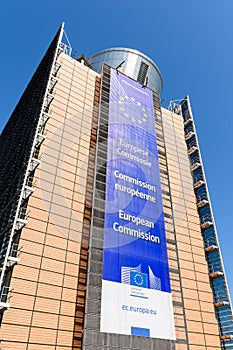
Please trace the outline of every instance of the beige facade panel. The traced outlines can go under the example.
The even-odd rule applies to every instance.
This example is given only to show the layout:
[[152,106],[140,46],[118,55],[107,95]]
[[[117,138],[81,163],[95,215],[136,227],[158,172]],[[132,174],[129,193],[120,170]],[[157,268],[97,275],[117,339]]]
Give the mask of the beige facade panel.
[[6,322],[9,324],[15,324],[15,323],[19,326],[29,326],[31,322],[31,313],[29,310],[25,310],[21,309],[19,313],[18,309],[12,309],[11,313],[8,313],[6,316],[5,322]]
[[51,345],[51,346],[47,344],[48,345],[37,344],[33,343],[35,344],[31,344],[29,343],[27,350],[54,350],[54,346]]
[[45,236],[44,232],[38,231],[37,230],[29,229],[26,226],[24,229],[24,237],[25,241],[30,241],[36,243],[43,244],[45,237]]
[[[77,294],[77,281],[75,280],[73,284],[73,286],[72,285],[67,283],[67,284],[69,288],[66,288],[64,284],[64,288],[62,290],[62,298],[60,298],[64,301],[67,301],[68,302],[75,299]],[[74,288],[72,290],[71,287],[73,287]],[[68,280],[67,278],[66,283]]]
[[[11,303],[17,306],[16,308],[12,307],[10,308],[15,309],[17,310],[18,317],[19,316],[20,318],[21,309],[24,310],[29,310],[29,311],[33,308],[34,304],[34,297],[36,293],[37,288],[37,284],[27,280],[27,281],[19,279],[18,282],[19,286],[23,287],[26,283],[26,287],[23,289],[24,293],[18,293],[14,292],[11,299],[10,298]],[[10,312],[6,314],[6,319],[3,320],[7,320],[8,314],[10,318]],[[12,288],[13,290],[13,285]],[[5,322],[8,323],[7,321]]]
[[[36,219],[32,217],[31,219],[30,217],[30,225],[34,231],[35,230],[42,232],[46,232],[46,228],[47,224],[46,221],[42,221],[38,219]],[[26,246],[27,242],[26,240],[21,242],[22,245]],[[37,249],[39,249],[39,245],[37,245]],[[32,248],[31,251],[35,252]],[[29,225],[27,228],[29,229]],[[35,242],[35,246],[36,248],[36,244]],[[40,254],[39,251],[38,254]]]
[[[185,250],[181,250],[179,253],[179,258],[187,261],[193,261],[193,256],[192,252],[186,252]],[[180,234],[180,237],[177,238],[182,242],[183,240],[183,235],[181,236]],[[184,242],[187,243],[187,241]],[[181,237],[181,240],[180,238]]]
[[193,332],[201,334],[203,334],[203,323],[199,321],[195,320],[187,320],[186,322],[189,332]]
[[[5,332],[1,331],[1,337],[3,340],[3,344],[0,345],[3,346],[4,346],[4,342],[6,342],[6,338],[7,338],[10,343],[8,348],[12,350],[14,349],[14,344],[13,342],[19,343],[21,342],[25,342],[25,344],[28,340],[29,331],[29,327],[25,326],[20,326],[17,324],[16,323],[12,324],[6,324],[8,323],[4,324],[4,331]],[[4,335],[4,334],[7,334],[5,336]],[[6,336],[7,335],[8,335],[8,337],[6,337]]]
[[60,315],[59,320],[59,329],[66,331],[69,331],[73,329],[74,321],[73,317],[68,316]]
[[214,308],[209,308],[209,310],[207,311],[203,311],[202,314],[203,322],[207,324],[212,324],[216,325],[216,319],[215,315]]
[[186,312],[186,319],[190,321],[202,322],[202,320],[200,312],[196,310],[187,309]]
[[196,288],[194,289],[189,289],[183,288],[183,295],[185,299],[191,299],[198,300],[199,298],[198,292],[197,292]]
[[15,273],[17,273],[17,277],[23,279],[33,281],[37,281],[39,272],[37,268],[33,268],[21,265],[17,265],[15,268]]
[[8,343],[7,341],[7,343],[3,340],[1,343],[2,346],[4,346],[4,349],[8,350],[12,350],[12,346],[14,346],[14,350],[27,350],[27,344],[25,343],[20,343],[20,342],[16,344],[15,342],[13,343]]
[[[195,271],[199,272],[204,273],[207,275],[208,275],[208,269],[205,263],[201,264],[197,263],[194,264],[195,268]],[[210,290],[209,292],[212,294],[212,293]]]
[[69,331],[59,330],[57,336],[57,344],[60,346],[68,346],[72,347],[73,336],[73,332],[71,331]]
[[[36,310],[33,314],[32,325],[33,327],[44,328],[48,328],[56,330],[57,326],[57,315],[55,314],[50,313],[46,312],[36,312]],[[43,332],[43,329],[40,329],[41,332]]]
[[[203,328],[204,326],[204,331],[206,334],[213,335],[216,337],[218,335],[219,329],[218,331],[218,326],[216,324],[204,323]],[[211,345],[213,344],[208,344]]]
[[72,303],[67,301],[61,301],[60,310],[60,314],[63,315],[70,316],[74,317],[75,311],[75,309],[76,303]]
[[[40,297],[36,297],[34,310],[36,311],[48,313],[59,314],[60,306],[60,300],[53,299],[49,298]],[[59,284],[59,281],[58,282]]]
[[205,338],[203,334],[203,333],[190,332],[192,331],[188,329],[188,336],[190,344],[191,346],[191,344],[200,345],[206,345],[205,342]]
[[[201,309],[203,312],[203,320],[208,323],[215,323],[215,318],[216,320],[214,307],[213,305],[212,298],[209,299],[205,301],[202,300],[200,303]],[[214,314],[214,318],[213,320],[209,319],[211,318],[211,314]]]
[[182,287],[186,289],[192,290],[196,290],[197,288],[197,284],[196,280],[184,278],[182,280]]
[[37,292],[37,296],[40,297],[48,298],[57,299],[61,298],[62,288],[59,286],[53,285],[46,283],[42,283],[38,284]]
[[[209,278],[208,274],[203,273],[199,272],[196,271],[196,277],[198,281],[202,282],[206,282],[208,281],[209,283]],[[210,290],[210,287],[207,289]]]
[[45,257],[46,257],[62,261],[65,261],[66,251],[65,249],[59,249],[49,246],[46,244],[44,248],[43,255]]
[[[193,230],[189,230],[190,232],[190,240],[192,247],[193,253],[199,256],[200,256],[201,254],[205,260],[205,255],[203,255],[204,249],[204,245],[201,234],[200,233],[200,229],[199,231]],[[199,260],[197,261],[201,262],[201,260]],[[202,250],[202,254],[201,253]],[[196,258],[198,259],[198,257]]]
[[43,328],[43,329],[36,327],[31,327],[30,332],[29,342],[34,343],[40,343],[53,346],[56,344],[56,330],[51,329],[47,328]]
[[182,251],[184,251],[189,253],[193,252],[192,251],[191,245],[183,242],[179,242],[178,240],[177,246],[178,244],[178,249]]
[[38,267],[40,266],[42,259],[42,257],[38,255],[26,253],[23,249],[24,249],[23,247],[21,248],[20,257],[21,261],[23,261],[23,265],[26,266],[34,268],[37,266]]
[[192,270],[194,270],[194,265],[192,261],[181,260],[180,258],[180,265],[181,269],[190,270],[194,271]]
[[214,335],[205,334],[206,345],[209,346],[215,346],[215,347],[219,346],[221,349],[220,340],[218,334]]

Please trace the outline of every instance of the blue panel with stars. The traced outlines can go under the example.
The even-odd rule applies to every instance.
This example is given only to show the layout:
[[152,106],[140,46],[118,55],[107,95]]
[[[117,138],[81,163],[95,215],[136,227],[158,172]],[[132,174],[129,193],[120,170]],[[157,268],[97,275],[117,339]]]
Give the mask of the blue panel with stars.
[[148,288],[148,278],[147,274],[138,272],[130,271],[130,285],[146,288]]
[[[175,339],[175,333],[173,324],[172,301],[168,262],[164,216],[156,134],[156,128],[153,99],[153,92],[146,87],[111,68],[109,103],[107,150],[105,208],[101,307],[101,331],[110,333],[129,334],[136,336],[153,337],[168,339]],[[165,307],[160,308],[163,302]]]

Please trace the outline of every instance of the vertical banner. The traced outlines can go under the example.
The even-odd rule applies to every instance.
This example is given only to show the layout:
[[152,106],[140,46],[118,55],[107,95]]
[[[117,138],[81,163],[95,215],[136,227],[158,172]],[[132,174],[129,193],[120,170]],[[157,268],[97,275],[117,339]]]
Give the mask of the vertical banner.
[[159,167],[155,128],[155,122],[152,91],[113,69],[111,70],[109,108],[108,141],[108,148],[106,182],[106,194],[102,286],[101,313],[101,332],[140,336],[165,339],[175,339],[174,323],[166,243]]

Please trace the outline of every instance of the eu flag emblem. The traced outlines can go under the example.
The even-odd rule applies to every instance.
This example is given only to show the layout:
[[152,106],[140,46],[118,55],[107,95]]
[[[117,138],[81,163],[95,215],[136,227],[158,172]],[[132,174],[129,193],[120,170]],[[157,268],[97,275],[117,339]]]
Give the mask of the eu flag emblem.
[[130,285],[146,288],[148,288],[148,277],[146,273],[137,272],[133,271],[130,271]]

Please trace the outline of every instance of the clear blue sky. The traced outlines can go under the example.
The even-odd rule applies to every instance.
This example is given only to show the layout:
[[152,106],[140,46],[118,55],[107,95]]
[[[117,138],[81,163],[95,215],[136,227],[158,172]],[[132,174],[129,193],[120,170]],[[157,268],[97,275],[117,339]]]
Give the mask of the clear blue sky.
[[61,22],[65,21],[65,28],[73,48],[79,54],[83,53],[87,56],[106,48],[120,46],[135,48],[150,56],[157,64],[162,74],[164,82],[163,98],[165,99],[164,106],[168,105],[169,101],[190,95],[195,120],[207,177],[226,272],[231,294],[233,299],[233,275],[232,252],[233,243],[232,220],[233,215],[232,156],[233,151],[232,142],[233,118],[232,114],[233,72],[233,47],[232,43],[233,33],[233,0],[143,0],[120,0],[116,1],[108,0],[91,1],[69,0],[42,0],[38,1],[20,0],[8,0],[1,4],[0,24],[1,29],[0,82],[0,132],[4,126]]

